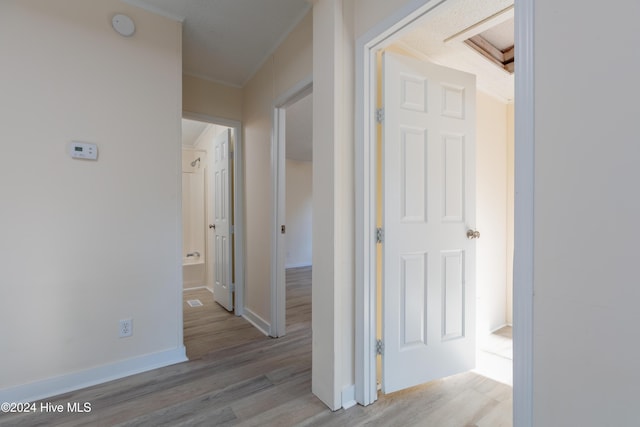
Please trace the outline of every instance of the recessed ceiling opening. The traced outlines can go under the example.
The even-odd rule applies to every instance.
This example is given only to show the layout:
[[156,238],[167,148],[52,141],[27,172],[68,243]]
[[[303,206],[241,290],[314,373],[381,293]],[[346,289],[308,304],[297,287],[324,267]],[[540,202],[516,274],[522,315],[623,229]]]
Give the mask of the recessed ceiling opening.
[[514,19],[512,18],[504,22],[488,29],[480,33],[465,40],[464,43],[473,49],[494,64],[512,74],[514,73]]

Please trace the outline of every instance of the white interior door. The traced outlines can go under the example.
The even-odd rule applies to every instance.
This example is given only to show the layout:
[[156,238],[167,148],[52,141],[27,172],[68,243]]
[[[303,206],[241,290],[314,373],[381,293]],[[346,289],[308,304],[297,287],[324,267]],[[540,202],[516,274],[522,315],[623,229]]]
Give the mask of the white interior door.
[[215,250],[214,281],[214,300],[231,312],[233,309],[233,291],[231,267],[232,263],[230,209],[230,190],[231,186],[230,175],[230,158],[231,130],[227,129],[215,138],[214,145],[214,163],[213,167],[214,181],[214,238]]
[[383,57],[383,97],[384,109],[383,132],[383,325],[382,390],[387,393],[475,368],[475,243],[466,236],[475,227],[475,76],[387,52]]

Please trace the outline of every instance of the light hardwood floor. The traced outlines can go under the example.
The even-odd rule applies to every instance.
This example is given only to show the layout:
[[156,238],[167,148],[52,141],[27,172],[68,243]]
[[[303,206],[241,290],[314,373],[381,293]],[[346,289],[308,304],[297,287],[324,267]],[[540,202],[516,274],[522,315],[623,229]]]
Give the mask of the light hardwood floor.
[[[311,272],[309,267],[287,271],[287,336],[277,339],[266,338],[242,319],[226,312],[213,301],[208,291],[185,292],[185,341],[190,361],[47,399],[50,403],[91,402],[92,412],[83,414],[56,414],[0,415],[0,425],[23,426],[236,426],[431,426],[435,427],[486,426],[490,427],[511,426],[512,388],[470,372],[454,376],[388,395],[382,395],[376,403],[367,407],[356,406],[349,409],[332,412],[311,393]],[[200,299],[205,306],[191,309],[186,303],[190,299]]]

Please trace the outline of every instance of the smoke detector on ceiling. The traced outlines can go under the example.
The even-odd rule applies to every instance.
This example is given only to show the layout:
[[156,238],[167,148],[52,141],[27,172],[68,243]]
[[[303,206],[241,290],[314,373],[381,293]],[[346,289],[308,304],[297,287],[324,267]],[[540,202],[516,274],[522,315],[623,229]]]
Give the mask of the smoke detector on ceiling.
[[129,16],[122,14],[115,14],[112,19],[112,25],[115,31],[122,35],[122,36],[129,37],[133,35],[135,31],[135,25],[133,21]]

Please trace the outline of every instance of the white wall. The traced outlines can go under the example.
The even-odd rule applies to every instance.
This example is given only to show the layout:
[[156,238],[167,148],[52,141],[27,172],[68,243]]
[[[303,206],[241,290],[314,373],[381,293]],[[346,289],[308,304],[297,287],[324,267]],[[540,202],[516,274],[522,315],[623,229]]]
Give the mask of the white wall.
[[290,34],[243,89],[243,137],[245,152],[244,160],[245,176],[246,265],[245,286],[245,314],[258,318],[261,323],[268,326],[271,317],[270,302],[272,210],[273,202],[271,168],[271,140],[273,111],[276,100],[312,74],[312,21],[310,12]]
[[[638,142],[638,100],[640,96],[640,57],[634,54],[640,41],[637,25],[640,4],[634,1],[622,1],[609,8],[597,3],[568,0],[563,2],[535,1],[535,200],[534,223],[534,350],[533,354],[534,422],[536,426],[621,426],[638,424],[638,397],[640,393],[640,342],[637,338],[640,321],[637,229],[640,210],[638,194],[640,146]],[[606,60],[594,56],[594,52],[606,52]]]
[[[149,367],[153,357],[162,363],[182,358],[181,304],[178,299],[181,286],[180,191],[180,25],[111,0],[96,3],[81,1],[8,0],[0,3],[0,94],[0,116],[0,187],[3,203],[0,225],[0,287],[0,320],[2,340],[0,359],[5,369],[0,370],[0,401],[50,394],[90,382]],[[99,161],[71,160],[65,149],[71,140],[89,141],[99,145]],[[135,35],[127,40],[114,32],[109,23],[114,12],[129,13],[139,27]],[[118,339],[118,320],[133,317],[134,333],[131,338]]]
[[286,224],[287,228],[285,237],[286,243],[286,257],[285,268],[308,266],[312,265],[312,162],[286,159]]
[[510,103],[507,107],[507,253],[507,259],[506,263],[507,267],[507,286],[506,323],[513,326],[513,291],[514,281],[513,277],[514,259],[514,243],[515,239],[514,232],[514,216],[515,192],[514,188],[515,156],[515,115],[514,104]]
[[[206,196],[205,179],[206,151],[203,151],[183,148],[182,153],[182,203],[183,241],[182,253],[184,262],[204,261],[205,247],[205,230]],[[187,253],[192,253],[195,251],[203,255],[198,259],[190,257],[186,258]],[[192,162],[199,158],[202,159],[196,163],[195,167],[190,166]]]
[[477,125],[476,130],[476,225],[482,236],[476,243],[477,311],[477,333],[484,334],[491,332],[507,324],[507,244],[508,240],[507,229],[507,192],[508,188],[507,179],[508,170],[507,145],[508,139],[507,104],[478,90],[476,98]]
[[355,287],[354,218],[354,107],[354,68],[353,23],[357,14],[352,1],[322,0],[314,3],[313,15],[314,21],[313,48],[314,57],[313,142],[313,269],[312,282],[324,286],[314,286],[312,298],[313,357],[312,378],[312,390],[329,408],[338,409],[347,401],[353,401],[355,333],[354,310]]
[[[12,401],[46,395],[183,359],[181,311],[180,125],[181,107],[181,25],[113,0],[90,2],[82,0],[3,0],[0,4],[0,118],[0,190],[3,200],[0,225],[0,326],[1,344],[0,401]],[[71,160],[65,146],[74,139],[99,144],[99,161]],[[111,17],[117,12],[129,14],[138,25],[134,37],[123,38],[111,28]],[[119,319],[133,317],[133,337],[118,339]]]
[[[183,147],[182,152],[182,233],[183,283],[183,289],[205,286],[206,282],[206,269],[204,264],[206,260],[206,234],[208,230],[205,223],[207,210],[206,201],[207,186],[206,179],[207,151]],[[193,254],[197,252],[200,256],[187,257],[187,254]],[[190,164],[199,158],[200,160],[194,167]]]
[[[633,425],[637,423],[637,397],[640,393],[640,370],[637,365],[640,344],[634,339],[640,316],[636,306],[640,295],[635,264],[637,249],[636,228],[640,214],[640,203],[635,197],[640,171],[635,164],[640,152],[637,141],[637,100],[640,94],[640,60],[631,54],[640,41],[636,26],[640,4],[626,0],[614,8],[573,0],[560,2],[538,0],[535,9],[535,183],[534,257],[533,426],[570,426]],[[349,144],[352,137],[340,137],[343,127],[329,111],[338,104],[336,94],[352,94],[353,86],[345,82],[353,72],[350,64],[338,60],[358,37],[402,7],[423,3],[418,1],[348,0],[319,0],[314,3],[314,140],[314,170],[323,170],[329,177],[322,182],[314,180],[314,217],[321,211],[335,221],[337,214],[350,214],[339,205],[339,189],[350,182],[335,172],[346,158],[334,150]],[[353,329],[353,311],[344,311],[344,290],[353,289],[348,280],[327,280],[334,284],[314,292],[314,307],[327,309],[320,318],[314,317],[314,391],[334,408],[338,406],[341,381],[349,381],[352,359],[344,358],[345,332]],[[339,243],[334,237],[341,225],[330,219],[325,225],[324,237],[320,243],[314,227],[314,252],[331,258],[350,239],[347,232]],[[335,278],[331,264],[317,265],[314,259],[314,274]],[[355,21],[345,20],[342,11],[355,4]],[[341,37],[353,27],[355,39]],[[607,52],[607,60],[602,60],[593,52]],[[584,39],[596,29],[599,36]],[[326,206],[316,208],[316,198]],[[327,357],[317,364],[317,356]],[[349,99],[341,102],[352,107]]]
[[242,121],[242,102],[243,90],[240,88],[229,86],[213,82],[196,77],[183,75],[183,111],[193,113],[204,115],[220,119],[225,119],[238,121]]

